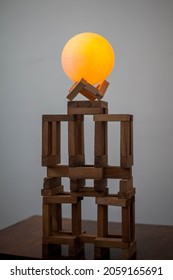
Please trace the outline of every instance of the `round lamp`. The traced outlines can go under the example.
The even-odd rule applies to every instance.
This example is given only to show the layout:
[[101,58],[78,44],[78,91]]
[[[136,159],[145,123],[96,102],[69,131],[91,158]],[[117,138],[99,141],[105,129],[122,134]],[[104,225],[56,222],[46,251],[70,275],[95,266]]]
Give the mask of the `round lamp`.
[[114,66],[115,57],[113,49],[109,42],[105,38],[98,34],[89,32],[81,33],[71,38],[66,44],[63,49],[61,59],[62,66],[64,71],[69,78],[74,82],[78,82],[83,78],[89,83],[93,85],[97,84],[101,82],[107,78],[111,72]]

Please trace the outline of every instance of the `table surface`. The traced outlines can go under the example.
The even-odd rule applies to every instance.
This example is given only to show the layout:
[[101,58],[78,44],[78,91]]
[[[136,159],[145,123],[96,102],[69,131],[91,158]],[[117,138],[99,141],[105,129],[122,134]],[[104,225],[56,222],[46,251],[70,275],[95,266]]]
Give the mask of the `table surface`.
[[[41,216],[33,216],[29,218],[11,226],[0,231],[0,259],[70,259],[94,259],[94,244],[85,244],[84,251],[74,258],[68,256],[68,247],[63,245],[61,252],[53,252],[43,256],[43,248],[41,239],[42,233],[42,220]],[[136,224],[137,253],[132,259],[147,260],[173,260],[173,226],[152,225],[142,224]],[[96,221],[82,221],[82,230],[93,233],[96,233]],[[121,249],[110,249],[110,253],[107,259],[121,259]],[[109,230],[110,234],[120,233],[120,224],[111,222],[109,225]],[[63,225],[64,229],[70,229],[70,219],[63,219]]]

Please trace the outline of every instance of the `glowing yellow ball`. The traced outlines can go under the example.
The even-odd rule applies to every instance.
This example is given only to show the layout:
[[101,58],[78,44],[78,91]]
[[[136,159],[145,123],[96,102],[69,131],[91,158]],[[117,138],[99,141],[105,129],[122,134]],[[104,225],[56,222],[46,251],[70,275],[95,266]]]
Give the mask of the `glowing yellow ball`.
[[101,82],[106,79],[111,72],[114,66],[114,60],[115,60],[113,48],[107,40],[100,35],[95,33],[85,32],[87,33],[82,33],[75,36],[70,39],[66,44],[63,49],[61,59],[63,69],[66,74],[72,81],[77,82],[83,77],[89,83],[94,85]]

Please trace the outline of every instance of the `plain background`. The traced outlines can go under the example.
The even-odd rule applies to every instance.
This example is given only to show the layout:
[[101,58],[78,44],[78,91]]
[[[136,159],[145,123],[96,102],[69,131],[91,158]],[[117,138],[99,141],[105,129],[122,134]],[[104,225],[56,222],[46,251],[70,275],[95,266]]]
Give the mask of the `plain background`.
[[[41,198],[40,191],[42,187],[43,179],[46,175],[46,169],[41,166],[41,120],[42,114],[66,114],[66,96],[72,83],[63,72],[61,65],[61,53],[64,45],[71,37],[79,33],[88,31],[98,33],[106,38],[114,48],[116,59],[114,70],[108,78],[110,85],[104,100],[109,101],[109,113],[127,113],[134,115],[134,141],[135,163],[133,169],[134,183],[137,191],[136,198],[136,223],[173,225],[173,114],[172,110],[173,100],[173,0],[68,0],[0,0],[0,191],[0,227],[2,228],[36,214],[41,214]],[[93,124],[92,117],[87,117],[85,129],[87,134],[86,141],[86,155],[87,163],[92,163],[93,157]],[[109,151],[110,163],[118,161],[117,145],[118,127],[109,125]],[[83,203],[83,219],[96,219],[96,210],[94,198],[86,198]],[[62,129],[62,160],[64,164],[67,159],[67,133],[65,124]],[[109,216],[111,221],[120,220],[120,210],[110,206]],[[118,182],[109,181],[110,190],[114,191],[117,187]],[[64,216],[68,217],[70,213],[69,206],[63,206]],[[68,190],[68,183],[66,178],[64,185]],[[90,186],[93,182],[87,182]]]

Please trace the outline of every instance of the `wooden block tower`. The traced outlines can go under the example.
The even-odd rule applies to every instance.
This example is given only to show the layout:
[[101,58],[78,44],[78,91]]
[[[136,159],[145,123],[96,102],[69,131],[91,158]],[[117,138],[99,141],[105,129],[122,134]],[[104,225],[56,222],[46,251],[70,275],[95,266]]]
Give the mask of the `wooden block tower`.
[[[93,243],[95,250],[95,257],[100,258],[111,248],[118,248],[122,250],[122,257],[129,260],[136,251],[135,230],[135,189],[133,185],[132,169],[133,161],[133,116],[128,114],[108,114],[108,103],[101,100],[107,88],[108,84],[105,80],[97,89],[82,79],[79,83],[74,85],[71,89],[68,98],[67,114],[63,115],[43,115],[42,122],[42,165],[47,167],[47,176],[44,180],[42,192],[43,200],[43,244],[52,244],[60,247],[64,244],[69,246],[69,255],[76,256],[83,248],[85,243]],[[83,233],[82,229],[81,206],[82,200],[86,197],[94,197],[97,208],[97,234]],[[118,166],[108,164],[108,122],[118,122],[120,125],[120,162]],[[84,122],[85,115],[92,115],[95,128],[94,142],[94,161],[93,165],[85,165]],[[110,235],[108,231],[108,206],[115,206],[121,208],[121,235]],[[61,122],[68,122],[68,165],[61,165]],[[71,232],[67,232],[63,229],[62,204],[71,204]],[[119,188],[118,192],[114,194],[110,194],[109,187],[107,179],[119,179]],[[70,192],[64,191],[61,178],[68,177],[70,181]],[[88,101],[72,101],[79,92],[89,99]],[[85,183],[86,179],[93,179],[93,187],[88,187]]]

